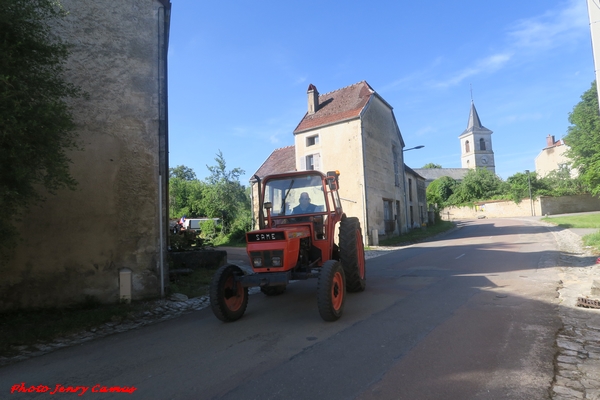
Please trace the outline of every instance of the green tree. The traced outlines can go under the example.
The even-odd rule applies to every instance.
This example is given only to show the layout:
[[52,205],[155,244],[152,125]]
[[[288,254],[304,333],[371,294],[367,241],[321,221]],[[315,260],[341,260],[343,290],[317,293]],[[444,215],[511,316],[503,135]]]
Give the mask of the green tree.
[[504,194],[516,203],[520,203],[522,199],[529,198],[529,191],[531,187],[531,196],[535,198],[542,194],[549,193],[550,191],[546,181],[538,178],[537,173],[533,172],[528,173],[517,173],[509,177],[504,188]]
[[175,178],[184,180],[188,181],[192,181],[197,179],[196,175],[192,168],[182,165],[178,165],[177,167],[169,169],[169,178],[171,179]]
[[543,178],[541,179],[544,184],[544,189],[538,194],[549,196],[562,196],[577,195],[587,193],[589,193],[589,189],[586,184],[584,184],[580,177],[572,177],[572,169],[567,165],[562,165],[556,170],[552,171]]
[[450,196],[454,193],[457,183],[452,177],[444,176],[437,179],[430,183],[426,190],[427,203],[435,205],[439,209],[444,208],[448,203]]
[[476,168],[468,171],[460,184],[456,188],[449,200],[449,204],[458,205],[469,203],[480,200],[484,200],[493,199],[502,195],[504,189],[502,180],[496,175],[485,168]]
[[428,169],[440,169],[443,167],[439,164],[431,163],[427,163],[421,168]]
[[573,167],[578,169],[580,178],[583,183],[588,186],[592,194],[600,197],[600,115],[596,85],[595,80],[590,87],[581,97],[582,100],[577,104],[569,115],[569,121],[572,125],[568,129],[568,133],[564,140],[570,148],[566,155],[573,160]]
[[222,218],[223,228],[222,232],[226,233],[232,233],[234,227],[240,231],[248,229],[251,224],[250,207],[250,200],[243,185],[239,183],[239,176],[245,172],[239,168],[227,170],[226,162],[220,149],[216,159],[217,165],[213,166],[207,166],[211,174],[206,180],[206,184],[205,197],[203,198],[202,205],[208,217],[215,218]]
[[28,207],[43,200],[47,193],[54,194],[61,188],[73,189],[77,184],[70,173],[68,151],[78,149],[74,120],[66,100],[82,96],[83,92],[79,88],[65,80],[65,62],[69,54],[69,46],[52,32],[51,25],[66,15],[58,0],[0,0],[0,207],[0,249],[7,250],[16,243],[12,221]]

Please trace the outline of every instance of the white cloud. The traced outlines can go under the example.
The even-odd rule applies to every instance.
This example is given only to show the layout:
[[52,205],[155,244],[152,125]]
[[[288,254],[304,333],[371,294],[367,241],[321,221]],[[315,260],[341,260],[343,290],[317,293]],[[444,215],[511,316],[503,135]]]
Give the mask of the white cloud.
[[587,13],[586,2],[581,0],[570,0],[566,8],[549,11],[540,16],[518,21],[509,29],[508,34],[512,47],[529,51],[540,50],[547,50],[570,43],[571,41],[576,40],[583,34],[589,34],[589,21]]
[[504,52],[502,53],[498,53],[479,60],[476,62],[475,66],[459,71],[456,75],[445,81],[441,82],[435,82],[433,86],[438,87],[445,87],[454,86],[462,82],[467,78],[486,72],[487,73],[494,72],[505,66],[512,58],[513,54],[509,52]]
[[546,12],[542,15],[517,21],[508,29],[507,38],[507,44],[504,50],[476,61],[474,66],[466,68],[455,73],[448,79],[433,84],[434,87],[443,88],[458,85],[466,79],[484,73],[492,73],[501,69],[517,58],[522,59],[529,57],[534,53],[541,51],[548,51],[560,46],[565,46],[579,39],[582,35],[589,34],[588,29],[589,23],[587,15],[586,3],[581,0],[569,0],[563,8]]

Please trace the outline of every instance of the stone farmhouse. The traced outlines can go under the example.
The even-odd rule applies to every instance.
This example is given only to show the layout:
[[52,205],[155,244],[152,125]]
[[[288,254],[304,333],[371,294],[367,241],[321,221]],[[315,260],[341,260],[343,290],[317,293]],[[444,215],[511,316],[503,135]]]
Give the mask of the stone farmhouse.
[[50,195],[42,205],[29,209],[22,223],[21,231],[24,239],[7,265],[3,267],[0,283],[0,310],[21,308],[62,306],[94,298],[103,302],[143,298],[160,295],[163,284],[168,225],[167,204],[168,155],[167,108],[167,57],[171,4],[169,0],[61,0],[62,5],[70,15],[55,28],[56,33],[72,45],[72,54],[67,65],[70,75],[66,78],[90,94],[88,99],[79,99],[71,104],[76,121],[82,150],[71,153],[71,173],[78,183],[76,191],[61,190],[56,196]]
[[[334,170],[340,171],[340,195],[345,213],[359,218],[363,230],[364,244],[377,243],[380,235],[397,235],[405,232],[412,227],[411,222],[422,221],[419,207],[424,207],[425,198],[424,189],[419,191],[417,181],[423,178],[413,172],[412,178],[405,179],[405,167],[402,150],[405,145],[392,108],[367,82],[363,81],[322,95],[312,83],[307,90],[307,111],[294,131],[294,145],[275,150],[256,172],[259,177],[291,170],[319,170],[323,172]],[[408,182],[414,186],[414,204],[407,205]],[[411,209],[415,213],[413,217],[408,217]]]

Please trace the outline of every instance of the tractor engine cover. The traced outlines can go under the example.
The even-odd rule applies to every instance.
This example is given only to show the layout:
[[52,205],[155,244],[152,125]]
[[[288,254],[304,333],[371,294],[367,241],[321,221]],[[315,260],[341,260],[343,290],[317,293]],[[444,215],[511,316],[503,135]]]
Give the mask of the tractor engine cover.
[[311,233],[309,226],[302,226],[294,225],[279,228],[251,231],[246,234],[247,246],[247,252],[253,269],[255,273],[266,272],[284,272],[293,269],[296,265],[298,260],[300,249],[300,240],[304,238],[310,237]]

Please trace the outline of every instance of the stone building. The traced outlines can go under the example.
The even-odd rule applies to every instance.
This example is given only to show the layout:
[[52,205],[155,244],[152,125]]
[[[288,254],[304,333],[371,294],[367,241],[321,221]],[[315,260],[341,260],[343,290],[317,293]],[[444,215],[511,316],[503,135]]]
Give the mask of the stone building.
[[407,225],[412,228],[417,228],[428,222],[428,214],[426,195],[426,189],[425,178],[409,167],[405,164],[405,183],[407,192],[406,205],[408,218]]
[[391,106],[364,81],[320,96],[315,86],[311,84],[308,89],[307,111],[294,131],[295,146],[276,150],[256,172],[259,177],[288,170],[306,170],[313,169],[325,172],[332,170],[340,170],[340,194],[345,214],[359,218],[363,232],[365,245],[373,243],[373,235],[396,235],[407,230],[407,209],[405,203],[405,189],[403,154],[404,143]]
[[72,45],[72,54],[68,61],[68,80],[81,87],[90,97],[70,103],[78,128],[81,151],[71,152],[71,173],[78,183],[76,191],[62,190],[55,196],[50,195],[42,205],[29,209],[22,223],[23,240],[16,250],[14,258],[3,268],[0,283],[0,310],[30,307],[46,307],[68,305],[93,298],[105,302],[117,302],[121,297],[137,299],[161,295],[165,273],[166,234],[168,225],[166,202],[168,172],[167,123],[167,53],[171,4],[169,0],[140,0],[116,1],[102,0],[61,0],[69,16],[55,27],[55,32]]

